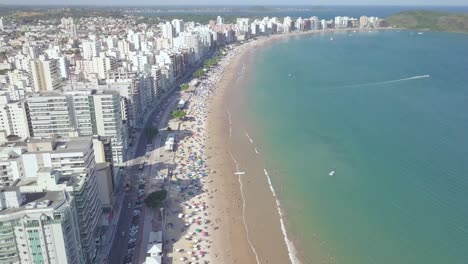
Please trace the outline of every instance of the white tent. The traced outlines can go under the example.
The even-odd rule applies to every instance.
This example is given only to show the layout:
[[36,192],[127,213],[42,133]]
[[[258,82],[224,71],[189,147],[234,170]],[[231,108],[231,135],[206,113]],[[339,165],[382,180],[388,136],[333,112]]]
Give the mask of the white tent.
[[147,254],[148,254],[153,257],[154,256],[159,256],[162,252],[162,243],[158,243],[154,244],[148,245],[147,250]]
[[162,262],[162,257],[160,256],[153,256],[151,257],[146,257],[145,264],[161,264]]

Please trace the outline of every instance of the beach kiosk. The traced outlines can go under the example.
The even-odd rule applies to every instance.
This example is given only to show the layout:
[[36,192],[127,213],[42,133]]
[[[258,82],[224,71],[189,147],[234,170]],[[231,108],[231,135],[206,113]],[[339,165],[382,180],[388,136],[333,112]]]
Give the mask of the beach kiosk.
[[184,108],[185,106],[186,101],[182,99],[180,99],[179,103],[178,101],[177,109],[180,110]]

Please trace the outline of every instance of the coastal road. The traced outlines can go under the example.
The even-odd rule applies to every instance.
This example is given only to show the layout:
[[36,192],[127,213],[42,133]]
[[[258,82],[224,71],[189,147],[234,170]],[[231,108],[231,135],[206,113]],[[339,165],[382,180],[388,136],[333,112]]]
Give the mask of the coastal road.
[[[107,259],[107,263],[124,263],[124,259],[127,254],[128,243],[129,239],[128,235],[130,227],[132,223],[133,213],[134,207],[137,200],[137,192],[139,176],[143,175],[147,176],[146,184],[146,188],[149,188],[149,176],[153,171],[152,165],[158,163],[158,156],[151,156],[151,160],[147,161],[148,166],[145,166],[143,173],[138,170],[138,165],[145,160],[147,137],[142,129],[137,142],[134,147],[128,150],[135,153],[130,153],[129,157],[135,157],[129,161],[126,173],[126,179],[122,180],[123,184],[129,182],[131,187],[129,191],[124,194],[120,216],[114,233],[114,237],[109,255]],[[166,106],[170,103],[175,103],[178,98],[176,95],[176,89],[183,82],[189,81],[196,67],[194,67],[175,84],[169,93],[166,94],[160,101],[158,108],[154,109],[147,119],[143,127],[147,127],[154,123],[161,127],[162,116],[168,117],[171,109]],[[140,231],[137,237],[137,242],[136,253],[141,248],[140,243],[146,246],[148,238],[145,240],[139,238],[142,234]],[[153,141],[157,143],[156,139],[160,141],[160,137],[158,134]],[[142,215],[145,215],[145,211],[142,206]],[[134,259],[133,263],[138,263],[139,260]],[[139,258],[139,254],[135,254],[135,258]],[[125,232],[125,236],[121,236],[122,232]],[[156,149],[153,143],[152,149]],[[143,219],[148,217],[139,217]],[[142,219],[139,224],[142,225]],[[159,115],[159,119],[155,118]],[[159,168],[153,168],[157,170]]]

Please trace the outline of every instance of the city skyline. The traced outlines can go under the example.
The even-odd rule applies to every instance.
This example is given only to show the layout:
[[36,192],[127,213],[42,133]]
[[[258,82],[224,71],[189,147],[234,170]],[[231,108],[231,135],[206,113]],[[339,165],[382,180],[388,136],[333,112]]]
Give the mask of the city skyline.
[[123,6],[200,6],[253,6],[257,5],[270,6],[468,6],[465,0],[452,0],[448,1],[436,0],[417,0],[407,1],[399,0],[380,2],[369,0],[354,0],[324,1],[326,0],[317,1],[312,4],[308,1],[302,0],[297,0],[286,3],[283,1],[278,0],[266,1],[262,0],[252,1],[239,1],[234,3],[231,1],[222,2],[214,0],[205,0],[195,4],[191,1],[185,0],[179,0],[171,1],[169,5],[167,1],[155,0],[157,1],[147,0],[140,0],[134,1],[130,4],[124,0],[105,0],[98,2],[90,0],[79,0],[75,1],[65,0],[49,0],[38,2],[34,0],[22,0],[18,1],[10,0],[5,0],[0,4],[9,5],[35,5],[33,6],[48,5],[75,6],[83,5],[102,6],[110,5]]

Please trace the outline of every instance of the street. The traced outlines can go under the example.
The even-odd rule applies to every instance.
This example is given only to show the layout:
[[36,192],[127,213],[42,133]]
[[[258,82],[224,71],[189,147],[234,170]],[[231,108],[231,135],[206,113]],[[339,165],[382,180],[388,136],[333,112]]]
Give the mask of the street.
[[[165,138],[166,134],[162,131],[152,139],[150,150],[151,154],[147,157],[147,148],[148,140],[147,136],[144,132],[144,127],[155,125],[160,129],[166,126],[174,106],[178,101],[179,97],[176,91],[182,82],[189,81],[193,72],[198,67],[194,67],[177,82],[173,87],[160,101],[157,108],[153,110],[146,120],[141,131],[136,136],[138,139],[135,145],[128,148],[129,154],[129,159],[126,171],[126,178],[121,181],[121,185],[129,184],[130,189],[125,191],[124,186],[120,186],[120,191],[125,192],[121,206],[121,210],[115,231],[113,240],[106,263],[114,264],[121,263],[144,263],[146,252],[146,245],[148,240],[149,234],[158,223],[154,222],[160,219],[144,206],[143,200],[150,193],[157,189],[151,189],[150,179],[152,175],[159,170],[169,162],[172,162],[172,157],[159,152],[160,146],[165,143],[160,140]],[[134,211],[138,201],[142,201],[143,205],[140,207],[141,213],[134,217]],[[130,228],[133,224],[138,226],[138,231],[135,236],[130,237]],[[144,194],[139,194],[138,188],[140,178],[144,183]],[[129,239],[135,240],[132,247],[129,251]],[[142,171],[139,166],[145,162],[147,162]],[[129,253],[134,257],[128,258]]]

